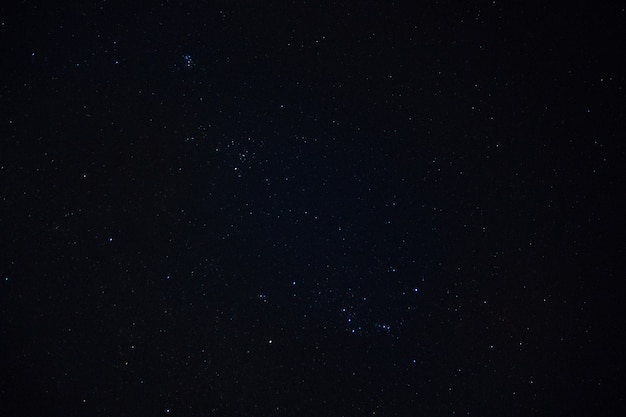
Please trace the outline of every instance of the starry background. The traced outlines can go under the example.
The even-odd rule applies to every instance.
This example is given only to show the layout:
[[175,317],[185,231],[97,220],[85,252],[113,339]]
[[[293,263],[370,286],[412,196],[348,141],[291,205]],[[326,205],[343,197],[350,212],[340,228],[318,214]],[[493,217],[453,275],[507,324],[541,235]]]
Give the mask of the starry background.
[[65,3],[24,1],[0,8],[2,57],[0,151],[0,397],[4,415],[159,416],[568,415],[624,412],[622,294],[624,183],[624,5],[557,8],[544,4],[506,5],[502,2],[297,2],[272,3],[248,1],[166,1],[149,5],[120,5],[107,1]]

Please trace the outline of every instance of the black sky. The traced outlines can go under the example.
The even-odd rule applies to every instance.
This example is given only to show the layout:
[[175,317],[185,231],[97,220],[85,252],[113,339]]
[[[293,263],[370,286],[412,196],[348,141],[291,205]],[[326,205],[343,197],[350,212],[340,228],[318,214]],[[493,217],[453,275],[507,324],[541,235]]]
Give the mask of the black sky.
[[2,57],[0,155],[0,375],[0,415],[234,416],[601,415],[624,412],[622,291],[624,237],[624,4],[554,7],[545,4],[514,6],[500,2],[324,2],[182,1],[132,5],[101,1],[66,3],[24,1],[0,8]]

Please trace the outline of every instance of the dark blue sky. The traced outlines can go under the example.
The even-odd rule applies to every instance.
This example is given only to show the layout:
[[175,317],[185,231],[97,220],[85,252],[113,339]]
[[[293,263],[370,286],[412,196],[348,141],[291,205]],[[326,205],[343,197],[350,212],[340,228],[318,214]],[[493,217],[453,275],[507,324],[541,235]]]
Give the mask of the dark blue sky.
[[618,291],[622,260],[624,127],[623,6],[558,9],[543,5],[518,8],[498,2],[413,4],[409,2],[361,2],[357,5],[302,2],[269,5],[256,2],[164,2],[153,7],[82,1],[73,7],[25,1],[18,6],[3,6],[0,23],[4,61],[1,88],[0,208],[0,292],[1,402],[21,415],[373,415],[563,415],[620,413],[624,408]]

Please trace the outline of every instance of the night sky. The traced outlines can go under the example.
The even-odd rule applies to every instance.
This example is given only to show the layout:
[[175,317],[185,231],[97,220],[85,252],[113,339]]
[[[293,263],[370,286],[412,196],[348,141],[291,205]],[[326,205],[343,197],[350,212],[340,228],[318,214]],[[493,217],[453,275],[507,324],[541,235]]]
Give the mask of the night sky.
[[625,411],[623,321],[624,205],[625,118],[624,77],[626,11],[623,4],[560,7],[540,3],[367,1],[340,2],[299,0],[279,3],[252,1],[77,2],[16,1],[0,7],[0,361],[0,416],[446,416],[619,415]]

